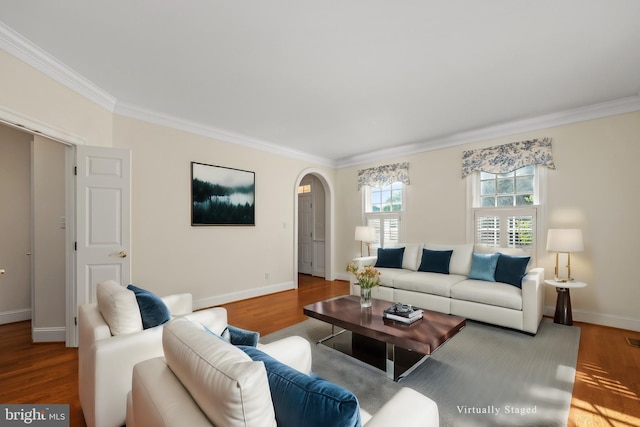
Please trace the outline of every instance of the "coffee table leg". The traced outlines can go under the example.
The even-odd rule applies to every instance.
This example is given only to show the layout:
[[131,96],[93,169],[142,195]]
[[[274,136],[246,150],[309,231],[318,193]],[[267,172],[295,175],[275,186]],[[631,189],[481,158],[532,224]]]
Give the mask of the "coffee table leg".
[[386,374],[388,378],[395,381],[396,380],[395,375],[395,345],[386,342]]
[[316,344],[320,344],[325,342],[326,341],[336,337],[347,331],[345,329],[341,329],[339,332],[335,333],[335,325],[331,324],[332,329],[331,334],[328,336],[319,340]]

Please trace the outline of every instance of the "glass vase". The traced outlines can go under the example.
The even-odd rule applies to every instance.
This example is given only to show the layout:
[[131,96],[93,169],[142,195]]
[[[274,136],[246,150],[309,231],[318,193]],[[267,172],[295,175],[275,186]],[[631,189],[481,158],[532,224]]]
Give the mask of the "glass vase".
[[371,307],[372,303],[371,302],[371,288],[362,288],[361,286],[360,291],[361,296],[360,301],[361,308],[364,308]]

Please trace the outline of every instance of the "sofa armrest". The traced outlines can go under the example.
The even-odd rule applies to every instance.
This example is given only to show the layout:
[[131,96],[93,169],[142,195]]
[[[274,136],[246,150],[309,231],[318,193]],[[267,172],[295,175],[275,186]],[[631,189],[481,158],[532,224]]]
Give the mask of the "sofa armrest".
[[367,427],[386,427],[400,423],[401,425],[439,427],[439,416],[437,404],[432,400],[412,389],[404,387],[397,393],[386,403],[382,407],[371,419],[363,425]]
[[377,260],[377,256],[368,256],[366,257],[358,257],[353,259],[352,262],[354,262],[361,269],[368,265],[375,265],[375,264]]
[[79,395],[81,403],[88,425],[102,426],[111,423],[125,423],[126,399],[127,394],[131,387],[131,377],[134,365],[141,361],[163,355],[162,342],[162,325],[139,332],[114,336],[110,338],[97,341],[83,350],[82,359],[79,371]]
[[213,332],[221,336],[228,323],[227,312],[225,308],[219,307],[212,308],[201,310],[181,316],[191,321],[200,323]]
[[523,331],[533,334],[537,333],[538,327],[542,319],[544,306],[544,268],[534,268],[528,272],[522,280],[522,299],[523,321]]
[[210,427],[212,424],[201,410],[188,392],[166,364],[162,357],[145,361],[138,364],[134,367],[132,377],[132,388],[127,408],[127,427],[133,421],[132,427],[155,427],[159,426],[172,427]]
[[188,293],[180,293],[166,296],[161,298],[162,300],[167,306],[172,316],[179,316],[191,313],[193,311],[192,294]]
[[267,344],[258,344],[257,348],[270,356],[283,363],[307,375],[311,374],[311,366],[312,360],[310,343],[305,339],[298,336],[292,336]]

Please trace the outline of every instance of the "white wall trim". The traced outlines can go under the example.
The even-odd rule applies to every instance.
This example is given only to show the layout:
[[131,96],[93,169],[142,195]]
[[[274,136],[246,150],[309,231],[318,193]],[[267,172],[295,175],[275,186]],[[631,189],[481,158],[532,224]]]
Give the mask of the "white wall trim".
[[32,338],[33,342],[65,342],[66,334],[66,327],[47,327],[45,328],[34,328],[32,334]]
[[349,282],[351,278],[351,275],[348,273],[336,273],[335,277],[333,278],[336,280],[340,280]]
[[325,158],[308,154],[307,153],[230,131],[209,126],[183,119],[178,118],[120,102],[116,105],[115,113],[128,117],[163,126],[184,131],[229,143],[233,143],[254,149],[290,158],[306,161],[310,163],[317,164],[330,167],[334,167],[334,161]]
[[113,112],[117,99],[87,79],[12,29],[4,23],[0,22],[0,48],[58,82],[111,112]]
[[561,111],[527,119],[519,120],[460,133],[453,134],[442,138],[434,139],[354,156],[336,161],[335,168],[341,168],[415,154],[455,146],[473,143],[526,132],[544,129],[631,112],[640,111],[640,95],[624,98],[569,110]]
[[14,310],[0,312],[0,324],[5,324],[23,321],[30,320],[31,318],[31,309],[27,308],[22,309]]
[[212,307],[231,302],[267,295],[278,292],[294,289],[294,282],[285,282],[278,284],[272,285],[265,287],[257,288],[210,297],[194,300],[193,305],[193,309],[196,310]]
[[[635,318],[627,317],[605,313],[601,313],[578,309],[572,309],[572,317],[574,321],[582,322],[605,326],[635,331],[640,331],[640,318]],[[544,306],[544,315],[553,318],[555,314],[555,306]]]
[[37,134],[67,145],[87,145],[87,139],[64,130],[24,114],[11,109],[0,104],[0,122],[4,123],[14,128],[33,134]]
[[424,152],[454,146],[472,143],[525,132],[537,130],[636,111],[640,111],[640,94],[638,95],[521,120],[514,121],[447,136],[349,157],[337,161],[312,155],[293,149],[232,132],[151,111],[140,107],[119,102],[116,98],[58,60],[0,21],[0,48],[60,83],[99,105],[111,112],[149,122],[190,132],[226,142],[236,143],[251,148],[334,168],[341,168]]
[[299,174],[293,189],[294,201],[293,224],[293,241],[294,247],[293,256],[293,267],[295,287],[297,288],[298,282],[298,226],[298,196],[297,189],[306,175],[314,175],[324,188],[325,200],[325,280],[330,281],[335,280],[336,269],[335,266],[335,252],[334,248],[336,223],[335,225],[335,192],[332,181],[326,176],[325,172],[315,168],[307,168]]

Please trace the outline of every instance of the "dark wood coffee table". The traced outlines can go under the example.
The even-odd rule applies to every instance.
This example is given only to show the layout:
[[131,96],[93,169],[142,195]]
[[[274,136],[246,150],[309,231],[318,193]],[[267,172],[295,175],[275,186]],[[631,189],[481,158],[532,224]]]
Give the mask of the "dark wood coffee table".
[[[407,375],[449,339],[459,332],[466,324],[466,319],[460,317],[427,310],[424,310],[423,319],[411,324],[406,324],[383,318],[383,311],[394,303],[373,298],[371,308],[361,308],[359,296],[343,296],[304,306],[303,313],[308,316],[332,324],[332,334],[318,342],[327,345],[386,372],[387,376],[396,381]],[[343,329],[335,334],[335,326]]]

